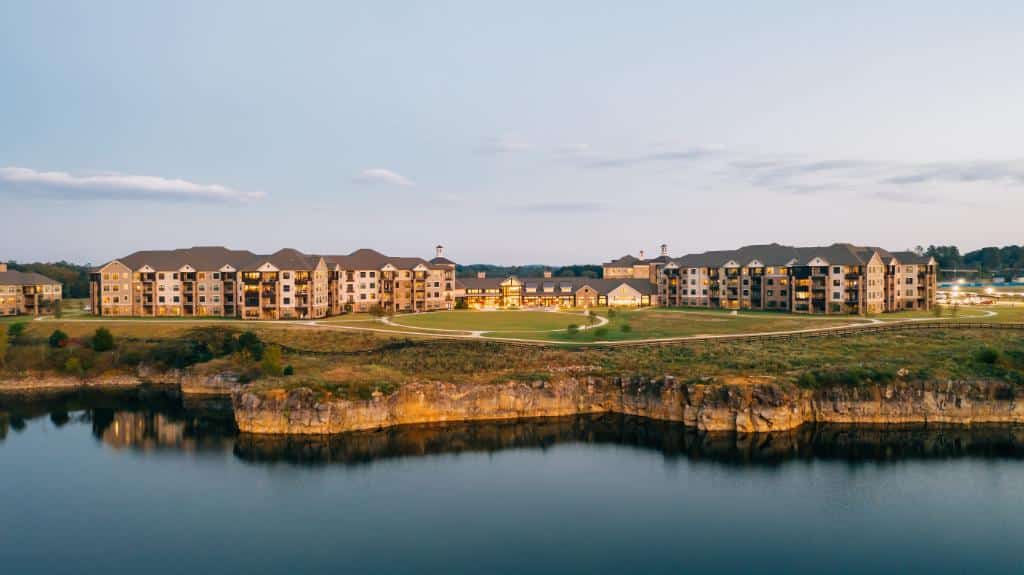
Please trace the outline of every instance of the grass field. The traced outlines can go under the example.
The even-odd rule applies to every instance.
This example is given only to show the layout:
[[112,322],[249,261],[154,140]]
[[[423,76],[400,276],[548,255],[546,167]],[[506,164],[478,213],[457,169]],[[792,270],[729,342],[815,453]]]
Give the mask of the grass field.
[[391,320],[394,324],[416,328],[473,331],[490,331],[541,332],[553,330],[564,330],[571,324],[586,325],[588,318],[581,314],[561,312],[527,311],[463,311],[436,312],[403,316],[394,316]]

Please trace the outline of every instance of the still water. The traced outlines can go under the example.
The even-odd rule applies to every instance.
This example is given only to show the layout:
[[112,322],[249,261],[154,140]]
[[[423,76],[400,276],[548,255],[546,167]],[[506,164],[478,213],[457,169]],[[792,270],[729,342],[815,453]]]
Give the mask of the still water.
[[120,394],[76,395],[32,402],[0,400],[0,573],[594,573],[672,573],[705,571],[719,573],[1020,573],[1024,562],[1024,429],[1002,427],[926,429],[805,428],[793,433],[753,436],[703,435],[673,425],[617,416],[466,425],[413,427],[325,438],[286,439],[237,435],[227,405],[217,401],[185,401],[164,390]]

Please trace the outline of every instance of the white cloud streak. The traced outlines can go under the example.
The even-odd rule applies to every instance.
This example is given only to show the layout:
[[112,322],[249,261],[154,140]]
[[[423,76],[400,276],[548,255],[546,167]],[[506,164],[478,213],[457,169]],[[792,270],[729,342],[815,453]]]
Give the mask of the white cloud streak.
[[245,192],[217,184],[200,184],[180,179],[170,179],[156,176],[134,175],[111,172],[106,173],[76,174],[53,171],[40,171],[19,167],[2,167],[0,171],[0,193],[43,196],[74,200],[124,199],[135,200],[202,202],[248,201],[265,197],[262,192]]
[[364,170],[354,178],[352,182],[363,185],[387,185],[409,187],[415,186],[415,183],[409,179],[395,172],[386,169],[378,168],[374,168]]

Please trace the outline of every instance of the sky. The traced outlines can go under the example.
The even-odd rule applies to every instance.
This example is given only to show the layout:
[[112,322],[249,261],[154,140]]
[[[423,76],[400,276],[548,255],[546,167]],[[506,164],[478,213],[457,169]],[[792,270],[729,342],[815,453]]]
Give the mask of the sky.
[[0,1],[0,260],[102,262],[139,250],[214,245],[269,253],[284,246],[329,255],[368,246],[393,255],[430,257],[437,243],[458,263],[543,264],[594,263],[668,243],[670,255],[772,242],[817,246],[842,241],[901,249],[930,244],[957,244],[962,250],[1024,242],[1024,90],[1022,2],[498,2]]

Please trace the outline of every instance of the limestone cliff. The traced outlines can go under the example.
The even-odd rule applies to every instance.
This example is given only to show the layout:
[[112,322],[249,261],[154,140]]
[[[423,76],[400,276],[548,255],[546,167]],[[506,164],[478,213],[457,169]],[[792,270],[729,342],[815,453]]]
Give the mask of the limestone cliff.
[[1016,401],[1014,385],[998,381],[946,382],[905,382],[857,387],[833,387],[811,390],[774,382],[748,383],[684,383],[670,377],[656,380],[642,378],[616,379],[566,377],[558,380],[496,384],[457,385],[440,382],[410,383],[391,395],[356,401],[319,396],[310,390],[255,392],[239,389],[233,395],[235,418],[240,431],[261,434],[329,434],[410,424],[531,418],[603,413],[618,413],[680,423],[704,431],[772,432],[793,429],[805,423],[903,424],[908,423],[1024,423],[1024,405]]

